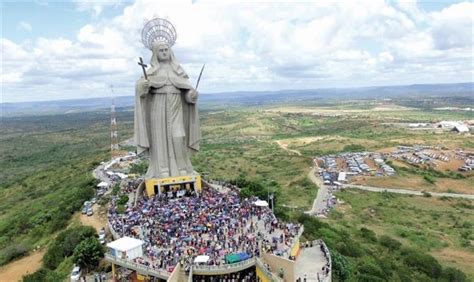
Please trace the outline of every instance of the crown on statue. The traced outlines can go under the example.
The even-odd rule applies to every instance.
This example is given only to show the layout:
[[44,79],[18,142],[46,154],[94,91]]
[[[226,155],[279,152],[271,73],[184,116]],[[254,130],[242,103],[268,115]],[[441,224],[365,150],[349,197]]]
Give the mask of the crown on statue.
[[174,45],[175,41],[176,41],[177,35],[175,28],[171,23],[171,22],[165,19],[161,18],[154,18],[154,19],[147,21],[142,30],[142,42],[146,48],[152,50],[153,44],[158,42],[162,42],[167,43],[170,47]]

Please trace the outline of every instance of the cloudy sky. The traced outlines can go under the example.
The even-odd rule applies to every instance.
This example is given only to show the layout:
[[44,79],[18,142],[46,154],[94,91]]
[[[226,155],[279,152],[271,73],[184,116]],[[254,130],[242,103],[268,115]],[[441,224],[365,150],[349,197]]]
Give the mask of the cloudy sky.
[[191,77],[191,82],[195,82],[203,62],[207,65],[199,89],[201,93],[223,92],[245,90],[249,91],[408,84],[421,83],[445,83],[473,81],[473,26],[474,4],[470,2],[432,0],[428,1],[405,0],[395,1],[370,0],[356,1],[271,2],[267,1],[164,1],[151,0],[123,1],[52,1],[39,0],[35,1],[1,1],[1,7],[2,91],[1,102],[14,102],[111,96],[110,85],[114,86],[115,96],[133,95],[134,83],[141,73],[136,59],[141,56],[148,62],[151,54],[140,42],[140,32],[145,20],[158,16],[166,18],[176,26],[178,37],[173,49],[177,58]]

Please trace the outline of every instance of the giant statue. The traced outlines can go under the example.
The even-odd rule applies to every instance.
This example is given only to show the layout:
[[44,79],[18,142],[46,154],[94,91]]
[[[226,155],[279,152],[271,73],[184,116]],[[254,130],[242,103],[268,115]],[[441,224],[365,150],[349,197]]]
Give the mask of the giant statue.
[[176,33],[174,27],[165,19],[155,19],[147,23],[142,32],[142,40],[145,46],[152,51],[151,62],[146,70],[141,58],[139,63],[143,69],[143,76],[136,83],[134,127],[135,139],[138,154],[148,154],[150,159],[145,179],[157,179],[188,175],[193,175],[194,171],[190,160],[192,153],[199,150],[200,136],[200,129],[197,105],[198,91],[190,84],[188,76],[176,59],[171,49],[176,39]]

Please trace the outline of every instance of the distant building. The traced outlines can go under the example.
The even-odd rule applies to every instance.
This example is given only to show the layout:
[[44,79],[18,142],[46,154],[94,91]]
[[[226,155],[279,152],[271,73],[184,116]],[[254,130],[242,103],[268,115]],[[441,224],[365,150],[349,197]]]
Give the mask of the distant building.
[[465,133],[469,132],[469,129],[465,124],[461,124],[456,126],[451,130],[459,133]]
[[346,176],[346,172],[340,172],[338,175],[338,182],[345,182],[347,181]]
[[452,129],[457,126],[462,125],[462,123],[458,121],[441,121],[440,123],[439,121],[438,127],[443,128],[447,128]]

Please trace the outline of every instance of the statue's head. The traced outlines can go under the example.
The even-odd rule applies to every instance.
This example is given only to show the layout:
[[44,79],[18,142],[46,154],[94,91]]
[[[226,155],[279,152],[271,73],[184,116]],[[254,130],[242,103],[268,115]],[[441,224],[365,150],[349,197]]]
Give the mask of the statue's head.
[[164,41],[159,41],[154,44],[153,45],[153,53],[155,53],[159,62],[169,62],[171,59],[171,50],[168,44]]

